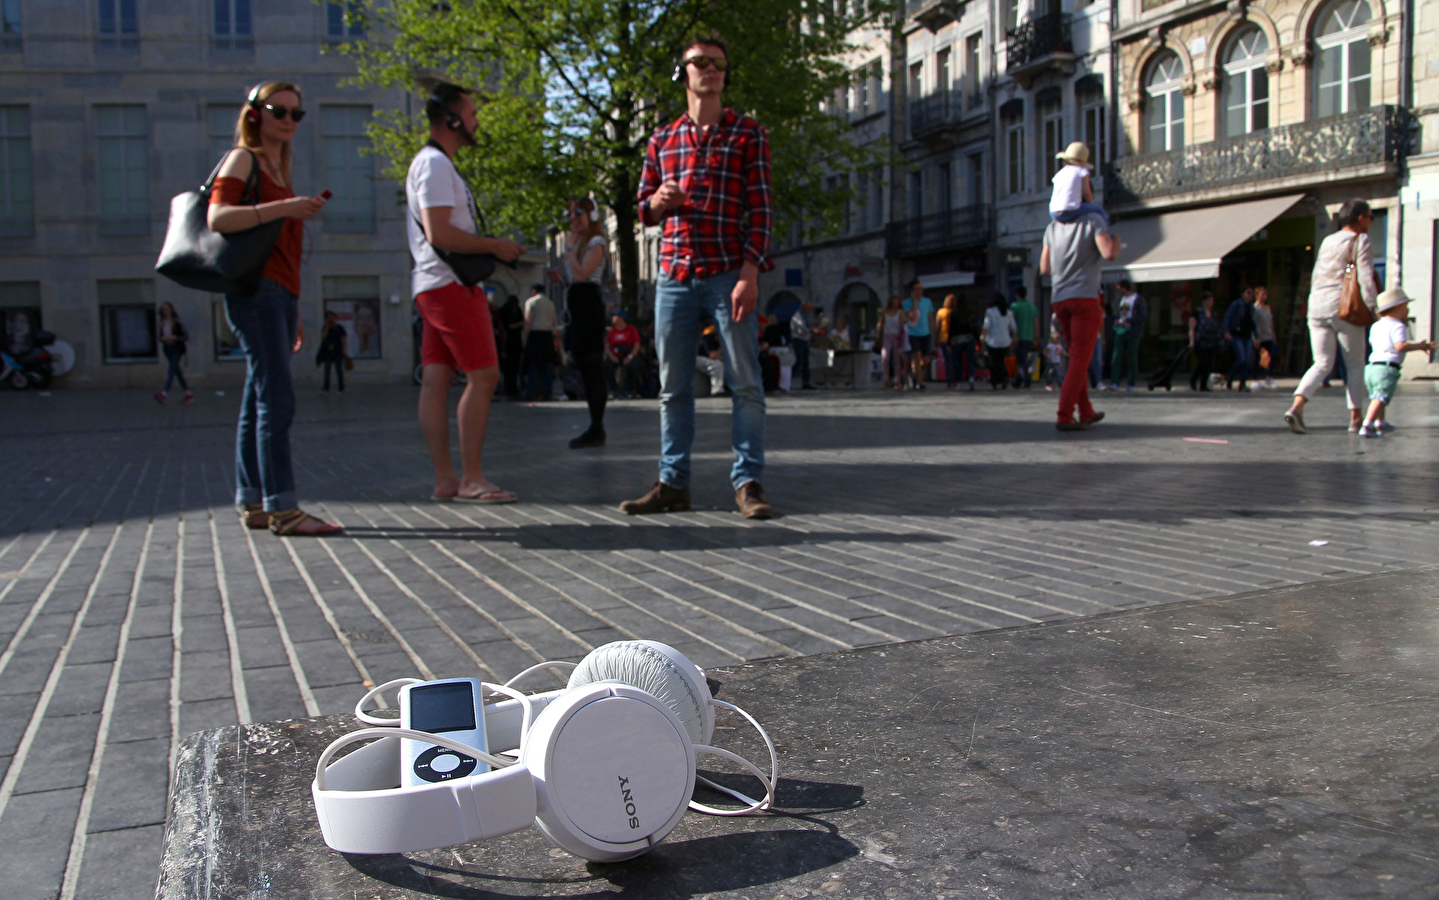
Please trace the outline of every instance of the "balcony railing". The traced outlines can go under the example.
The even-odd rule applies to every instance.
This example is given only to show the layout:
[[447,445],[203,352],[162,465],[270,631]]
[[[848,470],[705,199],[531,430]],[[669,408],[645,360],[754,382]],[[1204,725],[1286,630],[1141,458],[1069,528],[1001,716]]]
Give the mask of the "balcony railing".
[[990,240],[989,208],[981,203],[891,223],[887,235],[887,255],[891,258],[908,258],[986,243]]
[[1069,22],[1063,13],[1056,12],[1033,18],[1007,33],[1007,63],[1010,70],[1022,68],[1049,56],[1061,53],[1072,54],[1073,47]]
[[1111,163],[1105,179],[1105,203],[1122,206],[1157,198],[1243,184],[1359,167],[1398,163],[1408,142],[1408,115],[1401,107],[1381,106],[1349,114],[1276,127],[1238,137],[1223,138],[1175,151],[1122,158]]
[[959,98],[953,96],[947,91],[940,91],[909,103],[909,124],[911,136],[918,137],[935,132],[959,118],[960,106]]

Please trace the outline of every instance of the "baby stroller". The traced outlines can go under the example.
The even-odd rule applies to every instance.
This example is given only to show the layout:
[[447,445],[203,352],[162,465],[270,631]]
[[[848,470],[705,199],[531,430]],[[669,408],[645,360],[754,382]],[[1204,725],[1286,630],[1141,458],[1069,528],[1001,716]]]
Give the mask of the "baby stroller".
[[1177,354],[1165,364],[1151,374],[1147,380],[1148,390],[1153,391],[1158,387],[1162,386],[1168,391],[1172,390],[1172,381],[1175,374],[1188,360],[1190,353],[1190,348],[1187,344],[1182,346]]

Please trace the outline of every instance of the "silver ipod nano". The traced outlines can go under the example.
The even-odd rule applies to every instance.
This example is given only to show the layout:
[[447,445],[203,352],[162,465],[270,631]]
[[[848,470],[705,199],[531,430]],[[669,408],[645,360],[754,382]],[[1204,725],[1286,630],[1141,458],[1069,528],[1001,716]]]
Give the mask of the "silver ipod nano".
[[[399,692],[400,727],[441,735],[482,752],[488,752],[480,681],[474,678],[464,678],[405,685]],[[476,758],[445,747],[402,737],[401,756],[402,786],[413,786],[446,781],[488,771],[490,766]]]

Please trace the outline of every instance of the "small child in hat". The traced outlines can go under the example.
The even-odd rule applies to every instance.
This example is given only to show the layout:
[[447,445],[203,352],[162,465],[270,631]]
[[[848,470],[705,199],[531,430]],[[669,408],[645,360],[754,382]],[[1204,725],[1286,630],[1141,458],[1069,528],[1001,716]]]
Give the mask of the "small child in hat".
[[1359,431],[1360,436],[1368,438],[1379,437],[1394,428],[1384,418],[1387,405],[1391,404],[1398,385],[1403,355],[1409,352],[1434,350],[1435,344],[1431,341],[1410,342],[1407,322],[1409,298],[1401,288],[1396,287],[1380,294],[1377,299],[1378,322],[1371,326],[1369,339],[1372,349],[1363,376],[1371,400],[1365,419]]
[[1093,167],[1089,160],[1089,149],[1085,143],[1077,141],[1071,143],[1064,152],[1056,154],[1056,159],[1066,163],[1052,179],[1053,186],[1050,207],[1051,219],[1067,223],[1074,222],[1086,213],[1096,214],[1103,218],[1107,227],[1109,223],[1103,208],[1093,202],[1094,196],[1089,172]]

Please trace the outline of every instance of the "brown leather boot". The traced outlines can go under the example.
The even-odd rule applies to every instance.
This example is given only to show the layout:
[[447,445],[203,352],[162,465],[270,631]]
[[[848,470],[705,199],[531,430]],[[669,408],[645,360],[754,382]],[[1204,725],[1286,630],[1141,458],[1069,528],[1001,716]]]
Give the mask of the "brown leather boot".
[[773,509],[764,496],[762,485],[757,481],[750,481],[740,487],[736,492],[736,502],[743,518],[754,519],[770,519],[773,515]]
[[637,515],[690,510],[690,489],[678,489],[657,481],[645,495],[637,500],[625,501],[619,505],[619,509],[629,515]]

